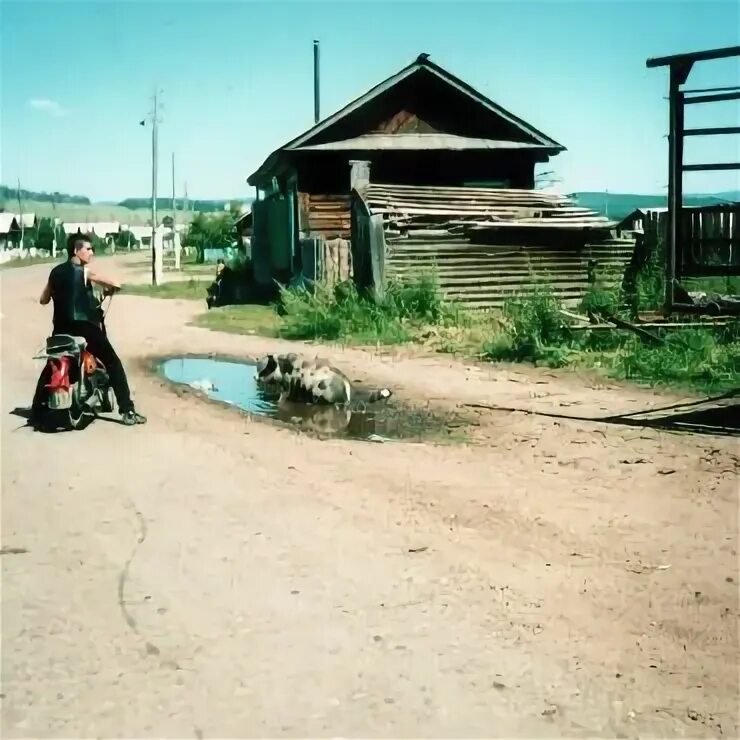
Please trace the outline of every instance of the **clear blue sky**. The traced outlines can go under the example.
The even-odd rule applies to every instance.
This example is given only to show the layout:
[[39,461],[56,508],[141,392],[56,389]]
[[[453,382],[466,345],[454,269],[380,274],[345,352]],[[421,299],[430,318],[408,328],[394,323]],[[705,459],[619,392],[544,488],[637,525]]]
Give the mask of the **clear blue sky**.
[[[270,153],[313,123],[312,39],[321,40],[322,114],[327,115],[427,51],[432,59],[565,145],[570,150],[550,162],[568,189],[661,193],[667,181],[667,72],[645,68],[646,57],[739,44],[740,4],[733,0],[579,0],[456,2],[220,2],[144,1],[46,2],[0,2],[2,49],[2,143],[0,183],[14,185],[18,176],[26,189],[63,191],[105,200],[151,193],[150,133],[137,124],[148,112],[155,81],[163,91],[163,121],[160,131],[160,193],[171,192],[170,153],[176,151],[178,192],[187,179],[190,197],[213,198],[253,196],[244,180]],[[740,136],[690,141],[686,161],[738,161]],[[690,78],[692,87],[740,83],[737,59],[698,64]],[[733,102],[694,107],[686,124],[737,124],[740,110]],[[738,172],[687,174],[686,189],[694,193],[737,188]]]

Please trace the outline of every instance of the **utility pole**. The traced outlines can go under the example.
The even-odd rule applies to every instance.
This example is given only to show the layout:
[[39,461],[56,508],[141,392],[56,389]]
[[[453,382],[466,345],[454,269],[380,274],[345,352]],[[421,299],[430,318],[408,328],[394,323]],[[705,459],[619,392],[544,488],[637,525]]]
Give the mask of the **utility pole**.
[[162,260],[161,247],[157,247],[156,239],[157,223],[157,176],[158,154],[158,90],[156,87],[153,100],[152,135],[152,234],[151,240],[152,260],[152,285],[157,286],[161,284],[162,280]]
[[51,248],[52,258],[56,259],[57,254],[57,234],[56,199],[54,194],[52,194],[51,198],[53,214],[52,221],[52,250]]
[[175,223],[176,215],[176,204],[175,181],[175,153],[172,151],[171,160],[172,189],[172,210],[173,224]]
[[20,250],[23,251],[24,239],[24,228],[23,211],[21,199],[21,187],[20,178],[18,178],[17,195],[18,204],[19,208],[19,224],[21,233],[20,244]]
[[175,154],[173,151],[172,156],[172,203],[173,243],[175,263],[175,269],[179,271],[181,264],[181,246],[179,236],[177,231],[176,208],[175,175]]
[[314,118],[316,124],[320,121],[320,72],[319,41],[314,39],[313,44],[314,77]]

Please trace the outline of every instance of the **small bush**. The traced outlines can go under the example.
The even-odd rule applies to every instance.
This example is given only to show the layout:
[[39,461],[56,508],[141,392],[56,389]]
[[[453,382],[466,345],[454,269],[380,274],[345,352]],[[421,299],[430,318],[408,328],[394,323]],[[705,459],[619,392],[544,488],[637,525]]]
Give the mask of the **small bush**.
[[[558,367],[569,365],[598,368],[610,376],[652,385],[683,386],[710,392],[740,387],[740,322],[733,322],[724,328],[702,327],[663,331],[664,343],[657,345],[647,345],[636,335],[626,330],[571,331],[559,310],[561,305],[548,288],[540,288],[531,295],[512,299],[504,304],[504,330],[488,338],[483,344],[483,357],[494,360],[523,361]],[[594,290],[585,297],[580,308],[598,313],[603,309],[616,314],[616,299],[606,292]]]
[[125,285],[122,292],[126,294],[158,298],[193,300],[205,300],[206,290],[209,282],[201,280],[190,279],[188,280],[178,280],[164,283],[158,286],[154,286],[146,284],[133,284]]
[[617,297],[613,292],[598,288],[591,288],[585,295],[580,304],[580,311],[586,314],[592,313],[598,317],[602,314],[612,315],[618,312],[619,305],[619,301]]
[[377,302],[370,297],[360,293],[352,281],[340,283],[332,289],[318,282],[309,287],[300,286],[281,289],[277,309],[283,318],[281,335],[287,338],[298,339],[322,338],[331,340],[348,339],[359,342],[369,341],[387,343],[410,342],[418,328],[423,326],[452,324],[459,320],[460,312],[453,309],[443,300],[436,279],[433,275],[424,274],[404,281],[389,281],[383,299]]
[[503,308],[504,328],[503,335],[496,335],[484,345],[483,355],[491,359],[518,361],[542,362],[552,366],[561,366],[565,364],[571,337],[560,313],[561,304],[548,287],[538,286],[533,293],[527,296],[518,296],[506,301]]
[[386,313],[399,319],[407,319],[433,325],[441,324],[454,319],[455,311],[443,299],[435,273],[421,273],[404,281],[390,281],[387,286],[383,304]]
[[686,328],[666,334],[664,345],[652,347],[645,346],[636,336],[629,336],[614,357],[613,372],[618,377],[655,385],[685,385],[708,391],[738,386],[740,382],[740,345],[733,336],[736,330],[715,332],[708,328]]

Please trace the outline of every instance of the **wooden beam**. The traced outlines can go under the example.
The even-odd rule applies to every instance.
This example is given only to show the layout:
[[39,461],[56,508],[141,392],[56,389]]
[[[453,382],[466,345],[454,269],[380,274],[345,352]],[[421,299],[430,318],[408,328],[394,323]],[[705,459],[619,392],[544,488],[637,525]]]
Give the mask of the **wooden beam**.
[[682,179],[684,112],[684,100],[679,88],[685,78],[682,71],[671,65],[669,87],[669,162],[667,242],[665,252],[664,279],[664,313],[670,315],[674,298],[674,283],[676,276],[677,246],[680,242],[681,212],[683,196]]
[[646,66],[650,68],[662,66],[674,66],[678,64],[692,64],[698,61],[703,61],[724,58],[735,56],[740,56],[740,46],[733,46],[693,52],[684,53],[662,57],[650,58],[646,61]]
[[613,324],[619,328],[631,331],[638,335],[642,340],[649,344],[656,345],[663,345],[665,342],[662,338],[647,331],[639,325],[633,324],[610,314],[604,310],[599,313],[603,320]]
[[740,91],[740,86],[735,85],[733,86],[718,87],[706,88],[683,89],[684,94],[703,93],[725,92],[730,91]]
[[727,101],[740,99],[740,92],[733,92],[729,93],[725,93],[713,95],[705,95],[690,97],[686,97],[684,102],[688,105],[692,104]]
[[709,171],[732,170],[740,169],[740,163],[706,163],[704,164],[699,164],[683,165],[682,167],[683,171]]
[[[740,127],[734,126],[732,127],[695,128],[687,129],[684,130],[684,136],[718,135],[735,134],[740,134]],[[686,103],[686,98],[683,99]]]

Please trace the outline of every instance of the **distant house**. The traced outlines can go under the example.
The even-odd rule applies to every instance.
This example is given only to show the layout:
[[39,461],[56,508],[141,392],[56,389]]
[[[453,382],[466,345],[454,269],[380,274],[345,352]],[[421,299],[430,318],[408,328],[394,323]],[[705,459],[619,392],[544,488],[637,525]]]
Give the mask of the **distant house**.
[[[186,224],[176,223],[173,230],[170,220],[170,225],[160,224],[155,231],[155,237],[157,246],[162,247],[166,250],[173,249],[181,239],[183,233],[187,228]],[[150,248],[152,237],[152,227],[148,225],[122,225],[122,231],[130,233],[142,248]]]
[[113,237],[120,233],[121,227],[120,222],[63,222],[63,228],[66,234],[80,234],[95,235],[102,239]]
[[643,233],[645,218],[656,217],[663,213],[667,212],[667,207],[654,207],[650,208],[639,208],[635,209],[621,220],[617,225],[617,229],[620,233],[629,232]]
[[251,246],[252,226],[253,218],[251,208],[248,207],[237,219],[235,223],[238,243],[247,250],[248,256],[251,256]]
[[21,223],[24,229],[31,229],[37,227],[38,223],[38,219],[36,213],[24,213],[19,215],[21,216],[16,215],[20,227]]
[[257,199],[252,205],[253,225],[252,249],[256,280],[265,284],[292,276],[301,265],[299,239],[312,236],[348,238],[350,231],[350,193],[358,181],[371,179],[388,184],[517,188],[534,188],[535,167],[566,149],[561,144],[508,111],[421,54],[415,61],[272,153],[246,181],[257,188]]
[[142,247],[151,245],[152,230],[151,226],[131,225],[124,228],[132,234],[135,239],[139,242]]
[[4,249],[11,245],[20,245],[21,236],[24,230],[35,229],[38,225],[38,219],[35,213],[28,213],[18,214],[6,212],[0,213],[0,249]]
[[[654,221],[665,218],[664,214],[668,213],[668,208],[663,206],[653,207],[636,208],[619,222],[616,227],[619,234],[627,234],[636,233],[641,234],[645,232],[646,221]],[[697,211],[707,207],[706,206],[696,205],[684,205],[682,207],[682,212]]]
[[15,245],[20,239],[20,228],[16,214],[2,212],[0,215],[0,249],[5,250],[11,245]]

